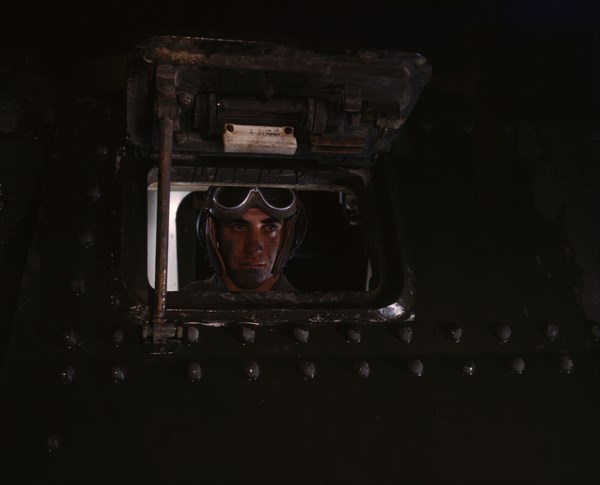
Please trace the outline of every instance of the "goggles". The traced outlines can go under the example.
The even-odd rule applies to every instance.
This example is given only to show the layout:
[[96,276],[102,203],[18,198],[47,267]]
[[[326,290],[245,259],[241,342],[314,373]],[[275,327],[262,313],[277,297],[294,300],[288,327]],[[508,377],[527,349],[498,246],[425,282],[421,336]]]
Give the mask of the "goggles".
[[250,208],[258,208],[271,217],[277,219],[287,219],[296,213],[298,209],[296,195],[292,189],[248,187],[217,187],[209,198],[209,208],[210,214],[218,220],[231,221],[238,219]]

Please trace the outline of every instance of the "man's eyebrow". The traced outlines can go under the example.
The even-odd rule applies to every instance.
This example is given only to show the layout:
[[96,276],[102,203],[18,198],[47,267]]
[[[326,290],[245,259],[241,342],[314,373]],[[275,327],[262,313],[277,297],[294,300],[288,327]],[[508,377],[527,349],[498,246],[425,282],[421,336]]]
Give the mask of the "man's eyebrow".
[[280,225],[283,221],[282,219],[272,218],[269,218],[262,220],[261,223],[265,224],[276,223],[280,223]]

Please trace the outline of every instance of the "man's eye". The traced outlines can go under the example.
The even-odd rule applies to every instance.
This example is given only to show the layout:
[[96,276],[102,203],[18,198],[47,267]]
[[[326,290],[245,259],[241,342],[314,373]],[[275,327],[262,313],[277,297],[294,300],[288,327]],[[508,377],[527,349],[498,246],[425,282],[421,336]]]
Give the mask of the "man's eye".
[[275,232],[279,229],[279,225],[274,223],[270,224],[268,224],[265,226],[267,231],[270,232]]
[[245,227],[243,224],[237,223],[235,223],[230,225],[230,229],[235,232],[240,232],[244,231]]

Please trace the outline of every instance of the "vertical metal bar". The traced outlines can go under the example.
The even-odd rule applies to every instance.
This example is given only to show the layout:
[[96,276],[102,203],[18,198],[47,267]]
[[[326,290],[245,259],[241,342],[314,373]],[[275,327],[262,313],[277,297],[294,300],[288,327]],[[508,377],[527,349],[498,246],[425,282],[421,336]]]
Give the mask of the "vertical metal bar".
[[164,323],[166,319],[166,306],[168,262],[169,224],[170,195],[171,162],[173,130],[174,122],[169,116],[163,116],[160,120],[160,158],[158,184],[158,193],[156,247],[155,286],[155,298],[154,323]]

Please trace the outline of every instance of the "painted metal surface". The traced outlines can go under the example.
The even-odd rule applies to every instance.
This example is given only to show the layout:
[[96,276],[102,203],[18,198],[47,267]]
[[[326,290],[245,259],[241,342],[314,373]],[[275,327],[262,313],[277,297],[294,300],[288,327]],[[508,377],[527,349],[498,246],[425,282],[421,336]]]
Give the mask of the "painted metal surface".
[[[540,216],[538,173],[552,156],[564,161],[566,149],[593,142],[577,135],[587,129],[571,123],[550,137],[534,123],[506,134],[498,122],[463,131],[463,119],[452,112],[452,101],[419,105],[391,155],[395,159],[387,179],[404,214],[404,225],[413,252],[416,299],[412,321],[367,324],[324,320],[318,325],[296,320],[293,325],[261,326],[247,318],[242,326],[183,325],[182,344],[172,355],[150,355],[142,347],[142,323],[150,319],[149,309],[131,297],[131,288],[123,286],[116,251],[123,244],[115,216],[146,231],[146,221],[132,216],[144,212],[145,200],[128,213],[114,180],[145,195],[146,185],[123,160],[121,122],[125,117],[121,96],[114,100],[72,103],[62,114],[57,155],[49,164],[0,386],[3,480],[9,483],[366,483],[594,483],[598,482],[600,344],[585,271],[579,265],[587,253],[585,231],[571,221],[586,217],[579,198],[569,206],[567,220]],[[492,131],[497,164],[483,165],[473,150],[484,130]],[[567,173],[570,181],[580,181],[576,168]],[[144,250],[133,247],[127,257]]]

